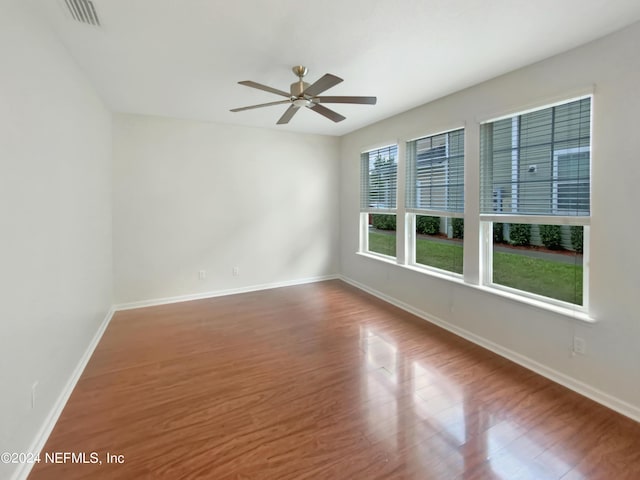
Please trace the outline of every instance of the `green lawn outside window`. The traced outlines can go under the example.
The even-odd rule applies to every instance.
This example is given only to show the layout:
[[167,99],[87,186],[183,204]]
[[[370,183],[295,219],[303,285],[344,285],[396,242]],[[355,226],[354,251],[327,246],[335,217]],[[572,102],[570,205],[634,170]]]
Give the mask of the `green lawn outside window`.
[[[575,304],[582,305],[583,299],[583,265],[558,262],[546,259],[532,258],[514,250],[514,253],[494,252],[493,257],[493,282],[497,284]],[[463,249],[461,245],[437,242],[426,238],[416,238],[416,263],[462,274],[462,259]],[[369,251],[396,257],[396,237],[395,232],[383,233],[369,231]]]

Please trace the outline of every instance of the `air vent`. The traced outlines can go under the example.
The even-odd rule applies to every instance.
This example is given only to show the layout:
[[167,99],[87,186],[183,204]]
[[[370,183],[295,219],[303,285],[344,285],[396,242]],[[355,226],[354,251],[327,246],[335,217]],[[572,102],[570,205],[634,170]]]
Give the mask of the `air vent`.
[[88,0],[64,0],[67,7],[73,19],[79,22],[95,26],[100,26],[100,21],[92,1]]

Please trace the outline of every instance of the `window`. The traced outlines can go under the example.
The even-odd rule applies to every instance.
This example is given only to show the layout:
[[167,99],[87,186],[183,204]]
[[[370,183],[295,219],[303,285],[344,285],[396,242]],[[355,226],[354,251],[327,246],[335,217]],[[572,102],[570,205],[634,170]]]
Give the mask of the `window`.
[[418,266],[425,266],[462,274],[464,222],[463,218],[464,206],[464,130],[461,129],[418,139],[407,143],[407,178],[406,201],[408,227],[409,263]]
[[396,257],[396,222],[398,149],[397,145],[390,146],[370,151],[361,154],[361,227],[362,231],[361,240],[361,251]]
[[481,225],[486,247],[483,254],[484,284],[515,290],[521,294],[532,295],[556,302],[585,306],[584,285],[583,248],[588,242],[590,215],[591,98],[590,97],[486,123],[481,126]]

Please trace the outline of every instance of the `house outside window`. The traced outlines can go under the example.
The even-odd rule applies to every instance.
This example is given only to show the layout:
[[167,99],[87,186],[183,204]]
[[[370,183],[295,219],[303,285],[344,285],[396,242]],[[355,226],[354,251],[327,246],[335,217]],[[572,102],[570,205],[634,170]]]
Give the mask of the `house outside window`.
[[572,148],[555,150],[553,156],[552,210],[554,214],[571,215],[571,213],[588,215],[590,208],[590,185],[589,170],[590,148]]

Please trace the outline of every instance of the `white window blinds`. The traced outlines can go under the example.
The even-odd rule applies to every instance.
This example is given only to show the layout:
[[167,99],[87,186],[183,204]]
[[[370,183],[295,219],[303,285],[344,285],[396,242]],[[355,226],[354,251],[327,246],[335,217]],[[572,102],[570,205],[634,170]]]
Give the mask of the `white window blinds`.
[[397,183],[398,149],[397,145],[390,146],[367,152],[361,154],[361,211],[386,210],[396,209],[397,205]]
[[407,188],[406,193],[407,209],[417,213],[433,211],[444,212],[464,212],[464,129],[458,130],[418,139],[407,143]]
[[585,98],[564,104],[483,124],[481,128],[481,214],[495,214],[577,216],[590,214],[590,134],[591,98]]

